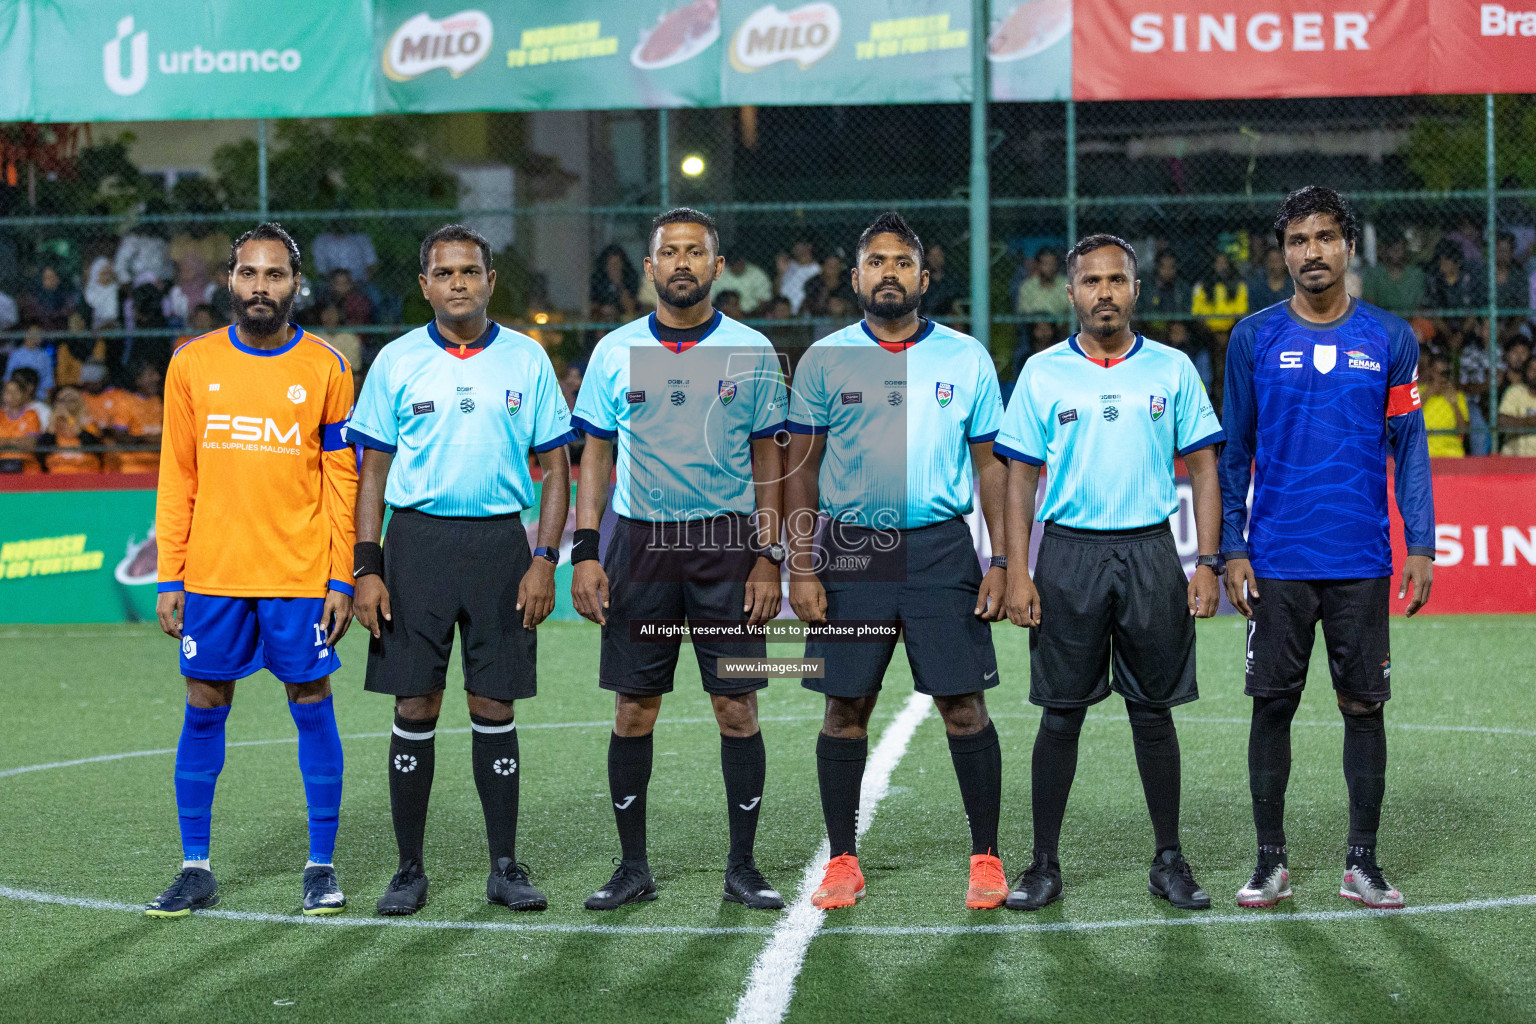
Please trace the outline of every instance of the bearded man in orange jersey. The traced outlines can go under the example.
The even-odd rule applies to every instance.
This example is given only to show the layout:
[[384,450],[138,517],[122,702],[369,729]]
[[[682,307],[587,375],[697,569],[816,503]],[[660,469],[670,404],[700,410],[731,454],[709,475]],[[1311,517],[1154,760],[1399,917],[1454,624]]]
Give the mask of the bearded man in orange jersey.
[[211,804],[224,757],[225,726],[237,680],[265,667],[284,683],[298,734],[298,758],[308,805],[310,852],[303,874],[303,913],[336,914],[346,905],[332,862],[339,810],[343,759],[331,698],[330,673],[340,664],[334,648],[349,624],[356,464],[342,433],[354,396],[351,370],[341,353],[288,320],[299,283],[300,252],[281,226],[265,222],[242,236],[232,248],[227,270],[236,324],[192,339],[175,351],[168,368],[156,522],[159,549],[157,613],[162,630],[181,641],[180,665],[187,689],[185,717],[175,763],[175,785],[184,861],[176,881],[145,910],[152,917],[181,917],[218,904],[218,888],[209,864]]

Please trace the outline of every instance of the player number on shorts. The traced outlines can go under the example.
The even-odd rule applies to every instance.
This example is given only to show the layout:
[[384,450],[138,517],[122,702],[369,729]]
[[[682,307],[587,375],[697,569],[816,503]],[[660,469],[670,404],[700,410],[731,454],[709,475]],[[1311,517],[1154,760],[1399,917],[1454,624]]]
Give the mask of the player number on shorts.
[[313,627],[316,635],[315,646],[324,646],[326,638],[326,632],[323,623],[315,623]]

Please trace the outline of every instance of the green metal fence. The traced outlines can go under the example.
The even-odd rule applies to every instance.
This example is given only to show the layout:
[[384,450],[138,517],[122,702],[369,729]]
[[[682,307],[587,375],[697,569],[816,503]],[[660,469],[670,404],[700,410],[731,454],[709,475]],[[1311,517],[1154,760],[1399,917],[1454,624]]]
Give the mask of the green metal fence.
[[[493,237],[499,280],[494,314],[541,339],[560,363],[579,362],[601,334],[646,306],[639,270],[649,218],[673,204],[699,205],[720,220],[725,254],[761,267],[778,290],[781,268],[807,243],[818,267],[810,301],[742,310],[746,320],[792,348],[858,316],[836,286],[860,229],[882,209],[899,208],[943,255],[939,318],[962,325],[988,344],[1007,380],[1036,342],[1060,340],[1071,317],[1039,296],[1053,289],[1038,257],[1090,231],[1110,230],[1131,240],[1143,257],[1142,329],[1204,355],[1218,400],[1225,330],[1240,311],[1211,312],[1210,298],[1246,290],[1249,311],[1278,296],[1265,269],[1273,212],[1286,190],[1317,181],[1348,191],[1361,212],[1360,289],[1413,319],[1430,350],[1449,359],[1452,385],[1470,398],[1470,451],[1480,454],[1528,432],[1518,419],[1498,426],[1504,388],[1522,378],[1536,257],[1536,100],[1488,96],[1202,102],[1016,103],[467,114],[257,122],[238,140],[198,145],[207,124],[181,124],[182,150],[205,155],[200,168],[169,173],[142,142],[119,141],[120,126],[0,126],[0,292],[25,298],[46,265],[83,296],[78,320],[49,325],[44,338],[86,362],[104,350],[115,369],[166,353],[212,282],[215,322],[220,318],[217,268],[188,274],[186,254],[209,253],[259,219],[279,219],[306,249],[307,284],[298,317],[321,332],[355,335],[363,369],[381,344],[430,315],[415,283],[418,239],[446,220],[466,220]],[[125,236],[181,254],[164,281],[115,280],[121,316],[102,319],[83,300],[90,271],[105,256],[120,277]],[[336,295],[334,251],[365,235],[375,255],[350,284],[365,302]],[[23,339],[19,323],[0,333],[0,347]],[[332,239],[332,264],[317,262],[325,235]]]

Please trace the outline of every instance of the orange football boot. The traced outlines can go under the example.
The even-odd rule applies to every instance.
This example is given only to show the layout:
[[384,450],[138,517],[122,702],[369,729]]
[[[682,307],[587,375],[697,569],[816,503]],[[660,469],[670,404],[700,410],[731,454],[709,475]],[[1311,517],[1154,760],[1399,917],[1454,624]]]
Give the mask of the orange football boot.
[[829,861],[822,883],[811,899],[814,906],[822,910],[852,906],[865,894],[865,882],[856,857],[851,854],[844,854],[833,858]]
[[969,909],[996,909],[1003,905],[1009,893],[1009,889],[1001,860],[994,854],[973,855],[970,859],[970,877],[965,904]]

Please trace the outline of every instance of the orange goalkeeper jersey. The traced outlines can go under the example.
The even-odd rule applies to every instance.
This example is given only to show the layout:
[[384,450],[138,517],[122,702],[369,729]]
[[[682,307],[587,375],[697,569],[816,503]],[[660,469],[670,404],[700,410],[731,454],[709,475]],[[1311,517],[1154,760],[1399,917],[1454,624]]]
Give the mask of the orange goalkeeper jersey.
[[289,344],[271,351],[242,345],[233,326],[191,340],[175,351],[167,371],[156,521],[159,590],[242,597],[323,597],[330,588],[351,594],[353,510],[357,481],[356,459],[341,433],[354,399],[352,371],[338,351],[299,327]]

